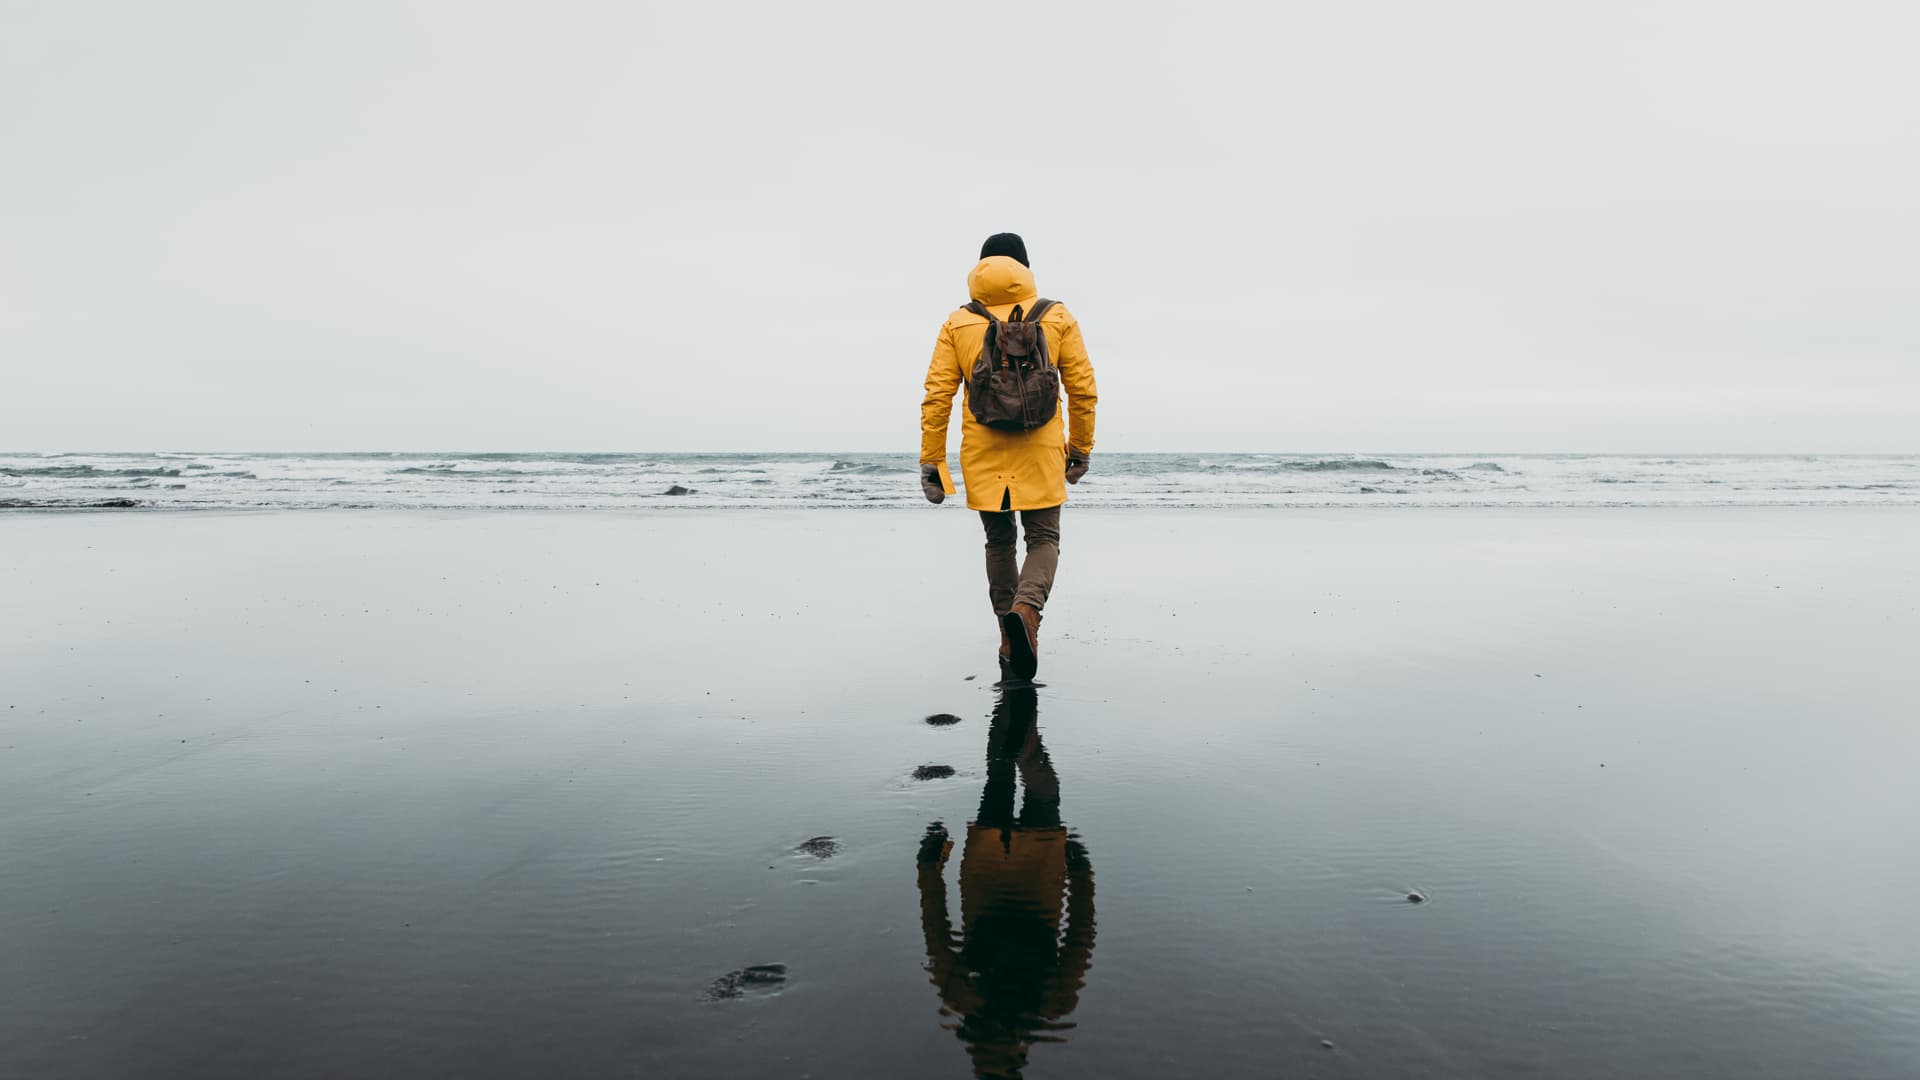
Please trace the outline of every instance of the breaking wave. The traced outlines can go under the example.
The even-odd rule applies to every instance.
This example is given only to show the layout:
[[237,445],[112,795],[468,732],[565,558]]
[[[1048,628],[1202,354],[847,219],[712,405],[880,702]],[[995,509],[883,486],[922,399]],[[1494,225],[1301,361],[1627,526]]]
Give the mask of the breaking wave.
[[182,475],[181,470],[168,468],[97,468],[89,464],[37,467],[0,466],[0,475],[24,477],[75,478],[79,477],[135,478],[178,477]]
[[1381,460],[1353,458],[1334,458],[1305,461],[1288,462],[1281,465],[1282,468],[1306,472],[1372,471],[1396,471],[1397,467]]

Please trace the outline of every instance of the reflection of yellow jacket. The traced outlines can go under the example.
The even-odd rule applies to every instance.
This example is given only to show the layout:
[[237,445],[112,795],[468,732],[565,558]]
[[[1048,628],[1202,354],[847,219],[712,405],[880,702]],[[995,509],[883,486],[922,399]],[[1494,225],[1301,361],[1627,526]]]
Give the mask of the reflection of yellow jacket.
[[956,1030],[977,1060],[1023,1061],[1028,1043],[1058,1040],[1073,1025],[1065,1019],[1074,1011],[1090,964],[1095,934],[1093,873],[1084,850],[1062,827],[998,827],[969,824],[960,872],[962,933],[955,935],[949,922],[942,854],[938,862],[921,863],[919,881],[929,973],[948,1014],[958,1018]]
[[1064,827],[1037,828],[1019,827],[1007,829],[969,824],[960,870],[963,936],[972,932],[975,922],[982,917],[1013,916],[1044,920],[1057,927],[1062,917],[1063,897],[1067,885],[1066,832]]
[[[1095,376],[1076,319],[1058,303],[1041,318],[1050,356],[1060,370],[1067,406],[1044,426],[1029,432],[1000,431],[981,424],[963,406],[961,464],[970,509],[1000,510],[1004,499],[1013,510],[1041,509],[1062,504],[1066,500],[1065,461],[1067,446],[1082,454],[1092,453],[1097,395]],[[939,334],[927,374],[922,412],[921,462],[944,462],[954,394],[960,390],[983,346],[988,321],[962,308],[949,317]],[[1031,271],[1012,257],[995,256],[982,260],[969,275],[969,295],[987,307],[997,319],[1007,320],[1016,304],[1028,309],[1038,297]]]

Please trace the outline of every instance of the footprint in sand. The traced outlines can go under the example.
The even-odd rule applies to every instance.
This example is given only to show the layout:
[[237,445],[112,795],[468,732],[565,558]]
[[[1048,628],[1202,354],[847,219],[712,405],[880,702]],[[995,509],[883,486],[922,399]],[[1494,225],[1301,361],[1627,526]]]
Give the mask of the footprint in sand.
[[796,846],[793,850],[795,854],[808,855],[822,860],[830,858],[839,853],[841,844],[834,838],[829,836],[818,836],[809,839]]
[[702,997],[707,1001],[718,1001],[739,999],[750,993],[762,994],[776,992],[783,986],[787,978],[787,967],[782,963],[751,966],[728,973],[715,980]]

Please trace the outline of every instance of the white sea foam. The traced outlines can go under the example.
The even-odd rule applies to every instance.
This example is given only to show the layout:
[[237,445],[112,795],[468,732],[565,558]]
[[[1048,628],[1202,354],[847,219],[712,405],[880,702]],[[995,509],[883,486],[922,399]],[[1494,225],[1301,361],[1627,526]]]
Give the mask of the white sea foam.
[[[157,452],[133,454],[0,454],[0,507],[279,508],[377,507],[462,509],[911,507],[922,504],[913,456],[879,454],[266,454]],[[1677,456],[1545,454],[1215,454],[1104,454],[1072,496],[1078,505],[1116,507],[1421,507],[1920,505],[1920,455]]]

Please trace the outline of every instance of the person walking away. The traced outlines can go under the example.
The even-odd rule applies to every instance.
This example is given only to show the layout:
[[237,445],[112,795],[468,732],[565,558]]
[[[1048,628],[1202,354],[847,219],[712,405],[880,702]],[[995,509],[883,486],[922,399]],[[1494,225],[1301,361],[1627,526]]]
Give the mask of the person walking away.
[[[1038,296],[1024,240],[1015,233],[989,236],[968,279],[970,302],[950,315],[940,330],[927,373],[921,419],[920,479],[928,501],[939,504],[949,489],[943,478],[954,395],[964,387],[960,462],[968,507],[979,512],[984,526],[989,600],[1001,630],[1000,658],[1004,670],[1015,679],[1032,679],[1038,665],[1038,628],[1056,575],[1061,511],[1069,482],[1077,484],[1090,468],[1097,400],[1096,378],[1077,321],[1062,304]],[[1027,546],[1024,564],[1017,559],[1016,515]],[[1064,389],[1067,409],[1058,407]]]

